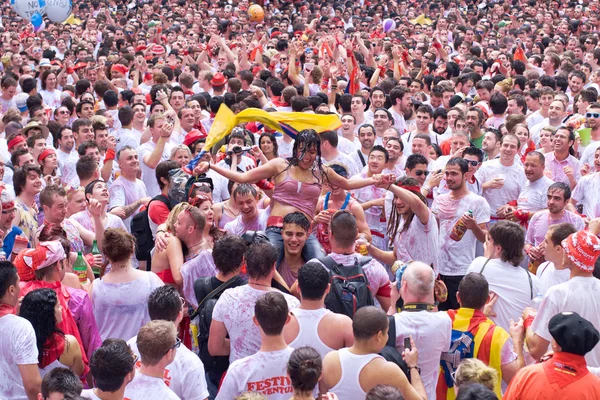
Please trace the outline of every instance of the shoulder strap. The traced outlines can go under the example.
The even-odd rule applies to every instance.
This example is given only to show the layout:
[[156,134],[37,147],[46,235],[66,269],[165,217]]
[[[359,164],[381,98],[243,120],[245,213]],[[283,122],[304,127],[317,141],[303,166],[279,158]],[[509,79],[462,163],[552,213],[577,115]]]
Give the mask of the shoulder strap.
[[394,315],[388,315],[388,326],[389,324],[388,331],[388,340],[386,344],[386,346],[395,347],[396,338],[395,321]]
[[485,262],[480,271],[480,274],[483,274],[483,272],[486,266],[490,260],[490,258],[488,258]]
[[322,257],[318,258],[319,261],[326,266],[328,270],[332,270],[334,268],[337,263],[335,262],[331,256],[324,256],[326,257]]
[[346,195],[345,201],[340,209],[343,210],[348,206],[351,196],[350,192],[349,191]]
[[190,320],[193,320],[197,316],[204,306],[207,301],[221,294],[236,280],[237,276],[235,276],[223,283],[216,288],[212,291],[199,303],[198,307],[190,316]]
[[360,149],[357,149],[357,153],[361,162],[363,167],[366,166],[366,163],[363,155]]
[[330,198],[331,192],[327,192],[325,196],[324,202],[323,205],[324,208],[322,209],[327,210],[328,208],[328,202]]
[[525,269],[525,271],[527,275],[529,283],[530,289],[530,298],[532,301],[534,297],[533,288],[531,275],[527,269]]

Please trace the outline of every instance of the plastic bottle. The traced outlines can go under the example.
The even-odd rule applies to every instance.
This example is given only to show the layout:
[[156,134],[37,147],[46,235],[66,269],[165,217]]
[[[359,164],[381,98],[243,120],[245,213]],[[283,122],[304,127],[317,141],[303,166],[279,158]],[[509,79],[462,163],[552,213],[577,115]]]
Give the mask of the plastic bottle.
[[[98,255],[101,254],[97,245],[97,240],[93,240],[93,244],[90,253],[94,255]],[[92,268],[93,272],[96,277],[99,277],[100,275],[101,270],[100,267],[93,266]]]
[[466,216],[473,217],[473,213],[471,210],[467,210],[461,218],[454,225],[450,234],[450,238],[455,241],[460,241],[463,237],[467,230],[467,228],[463,220],[463,217]]
[[78,276],[80,283],[84,283],[87,282],[87,264],[86,264],[81,251],[79,251],[76,259],[73,265],[73,269],[74,273]]
[[358,238],[355,243],[355,246],[360,254],[364,256],[368,256],[368,245],[367,247],[368,242],[364,233],[360,233]]
[[534,297],[531,301],[530,306],[533,308],[537,311],[538,311],[543,299],[543,297],[542,293],[537,293],[536,297]]

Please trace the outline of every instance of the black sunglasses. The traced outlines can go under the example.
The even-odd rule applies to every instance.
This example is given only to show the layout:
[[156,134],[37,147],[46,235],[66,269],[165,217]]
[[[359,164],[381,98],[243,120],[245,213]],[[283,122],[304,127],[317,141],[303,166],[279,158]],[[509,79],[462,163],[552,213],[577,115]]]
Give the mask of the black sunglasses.
[[473,160],[464,160],[469,164],[474,167],[477,167],[475,166],[479,165],[479,161]]
[[176,343],[172,346],[169,349],[165,354],[166,355],[169,351],[180,347],[182,342],[180,338],[178,336],[176,339]]
[[415,171],[415,173],[416,176],[420,176],[422,175],[427,176],[429,175],[429,171],[425,171],[419,170]]

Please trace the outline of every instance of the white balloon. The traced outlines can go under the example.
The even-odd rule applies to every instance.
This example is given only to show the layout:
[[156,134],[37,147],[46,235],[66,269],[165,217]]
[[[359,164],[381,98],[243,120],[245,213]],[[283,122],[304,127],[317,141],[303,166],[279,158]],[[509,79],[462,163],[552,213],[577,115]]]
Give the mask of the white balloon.
[[28,21],[31,21],[32,16],[36,13],[38,13],[43,16],[45,12],[45,1],[35,0],[14,0],[14,2],[11,2],[14,10],[19,16]]
[[64,21],[68,18],[71,13],[72,8],[72,4],[71,0],[46,0],[46,14],[49,19],[53,22],[60,23]]

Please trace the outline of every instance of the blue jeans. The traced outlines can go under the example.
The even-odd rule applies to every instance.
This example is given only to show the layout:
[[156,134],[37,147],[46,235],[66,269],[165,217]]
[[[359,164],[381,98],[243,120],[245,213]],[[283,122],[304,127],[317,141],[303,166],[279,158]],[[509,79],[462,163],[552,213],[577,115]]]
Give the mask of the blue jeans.
[[[326,255],[314,234],[310,234],[302,250],[302,256],[305,261],[308,261],[314,258],[324,257]],[[277,262],[278,266],[284,257],[284,246],[281,232],[283,228],[273,227],[266,227],[266,234],[272,244],[278,249],[279,255]]]

